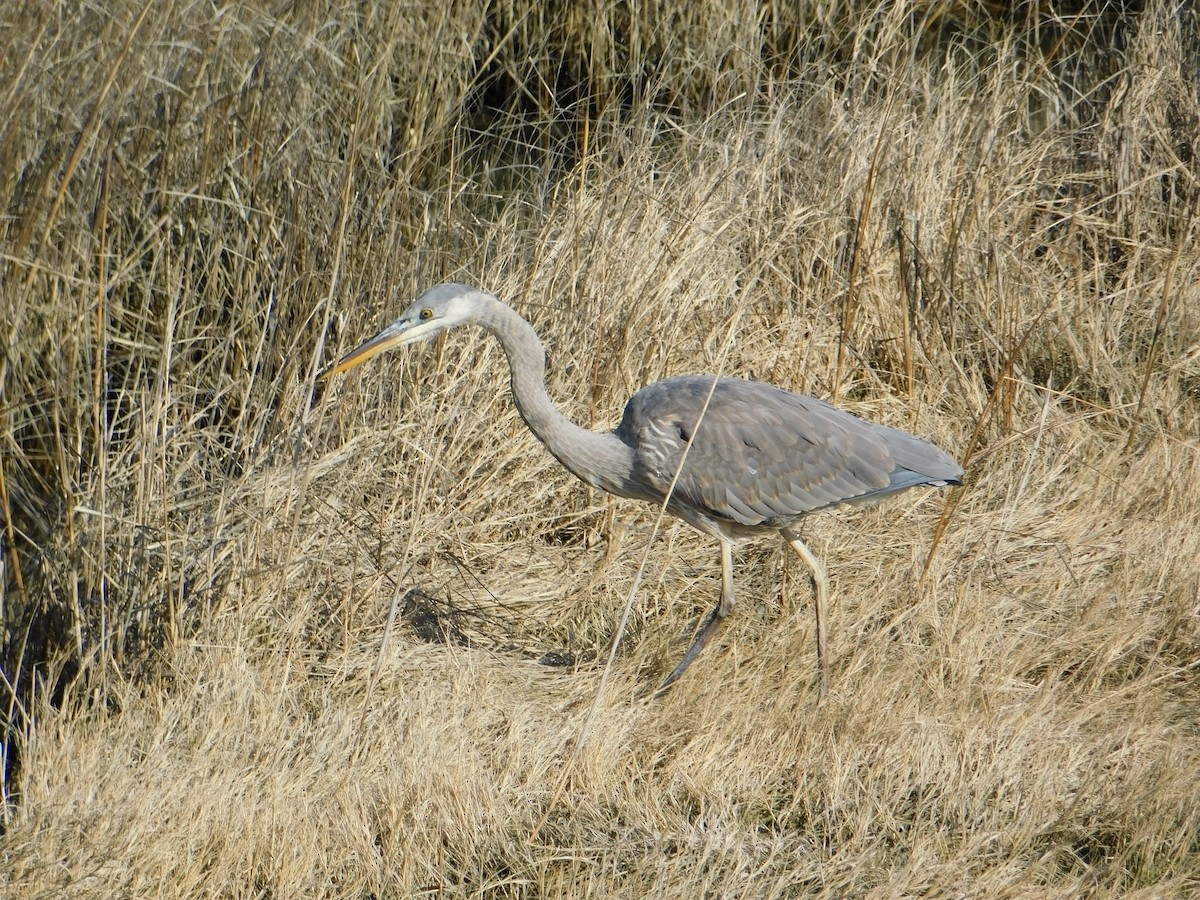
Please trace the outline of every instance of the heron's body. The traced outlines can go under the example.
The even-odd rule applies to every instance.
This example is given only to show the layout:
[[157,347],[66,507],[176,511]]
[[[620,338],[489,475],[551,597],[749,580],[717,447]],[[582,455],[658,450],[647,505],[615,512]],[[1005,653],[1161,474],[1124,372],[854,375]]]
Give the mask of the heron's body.
[[341,360],[332,371],[343,371],[390,347],[414,341],[468,321],[488,329],[500,339],[509,360],[514,401],[530,429],[565,467],[590,486],[621,496],[662,505],[665,500],[667,511],[721,542],[722,596],[681,663],[665,682],[664,688],[680,676],[734,606],[731,546],[735,541],[778,531],[812,569],[816,588],[817,636],[822,695],[827,681],[824,617],[826,579],[822,566],[790,528],[806,514],[843,505],[870,503],[911,487],[959,484],[963,469],[934,445],[900,430],[870,423],[821,401],[758,382],[702,375],[670,377],[641,389],[627,403],[620,425],[611,433],[595,433],[569,422],[552,404],[544,387],[544,350],[532,327],[512,309],[484,291],[460,285],[441,285],[426,292],[393,325]]
[[959,477],[961,470],[932,445],[902,431],[871,424],[819,400],[762,383],[728,378],[694,375],[667,378],[638,391],[627,404],[615,436],[631,449],[633,483],[649,489],[636,493],[598,484],[613,493],[661,503],[682,460],[683,465],[667,510],[715,538],[733,540],[782,529],[809,513],[842,505],[873,502],[906,488]]

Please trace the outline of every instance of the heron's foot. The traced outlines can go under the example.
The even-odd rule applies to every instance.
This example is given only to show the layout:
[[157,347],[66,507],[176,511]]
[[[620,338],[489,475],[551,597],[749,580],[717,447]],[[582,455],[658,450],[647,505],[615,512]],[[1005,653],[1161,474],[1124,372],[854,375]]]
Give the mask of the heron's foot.
[[684,657],[666,679],[657,691],[655,696],[659,696],[678,680],[684,673],[693,660],[697,657],[709,640],[723,625],[725,621],[725,616],[721,614],[722,605],[718,604],[712,611],[707,618]]

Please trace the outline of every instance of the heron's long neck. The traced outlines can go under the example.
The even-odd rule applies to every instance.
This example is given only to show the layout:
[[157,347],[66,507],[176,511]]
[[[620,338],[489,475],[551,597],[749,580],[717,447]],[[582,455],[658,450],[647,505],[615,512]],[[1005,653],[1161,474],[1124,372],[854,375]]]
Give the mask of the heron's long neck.
[[581,427],[567,419],[554,405],[545,388],[545,350],[533,327],[511,308],[497,300],[492,302],[477,318],[478,323],[495,335],[502,344],[510,365],[512,394],[518,411],[530,429],[560,463],[586,483],[611,491],[627,481],[633,467],[632,450],[610,433],[597,433]]

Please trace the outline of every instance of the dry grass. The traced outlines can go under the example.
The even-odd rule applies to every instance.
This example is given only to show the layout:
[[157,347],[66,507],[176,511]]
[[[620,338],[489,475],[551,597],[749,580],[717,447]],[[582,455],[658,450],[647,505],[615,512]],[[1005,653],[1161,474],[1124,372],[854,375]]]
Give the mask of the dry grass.
[[[1194,896],[1200,889],[1200,312],[1195,78],[1200,62],[1195,14],[1158,4],[1120,23],[1103,6],[1064,21],[1031,4],[1025,21],[991,20],[979,5],[809,7],[797,18],[780,4],[564,8],[545,4],[303,7],[285,14],[180,2],[125,9],[19,4],[1,14],[2,307],[0,502],[4,506],[5,896],[949,897]],[[666,698],[647,698],[718,591],[716,547],[673,522],[651,537],[655,511],[591,493],[560,470],[513,412],[501,351],[483,334],[459,332],[320,388],[314,374],[427,285],[450,278],[480,283],[512,301],[536,323],[551,352],[550,390],[575,421],[607,428],[634,389],[665,374],[721,369],[829,397],[866,416],[929,436],[967,461],[967,487],[811,521],[806,533],[834,576],[831,696],[817,706],[808,586],[797,566],[769,541],[739,552],[740,607],[725,633]],[[647,560],[620,656],[576,757],[608,648],[643,559]]]

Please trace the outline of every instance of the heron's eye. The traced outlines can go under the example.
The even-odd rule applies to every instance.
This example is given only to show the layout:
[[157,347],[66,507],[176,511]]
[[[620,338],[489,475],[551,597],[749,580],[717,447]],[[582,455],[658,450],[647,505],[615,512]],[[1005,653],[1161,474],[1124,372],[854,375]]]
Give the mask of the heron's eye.
[[429,308],[423,308],[418,315],[421,320],[427,320],[431,318],[434,312]]

